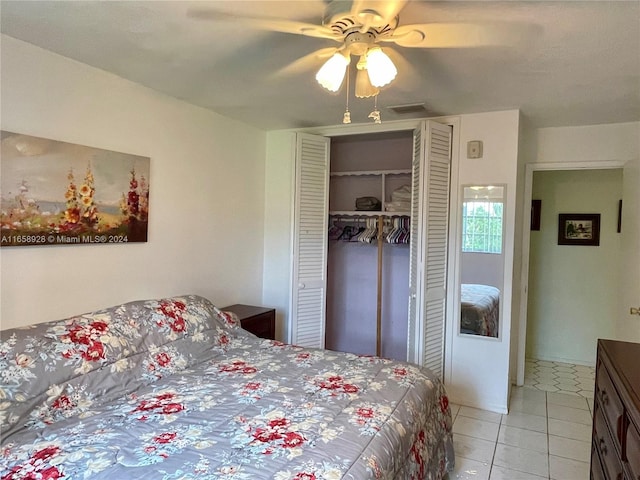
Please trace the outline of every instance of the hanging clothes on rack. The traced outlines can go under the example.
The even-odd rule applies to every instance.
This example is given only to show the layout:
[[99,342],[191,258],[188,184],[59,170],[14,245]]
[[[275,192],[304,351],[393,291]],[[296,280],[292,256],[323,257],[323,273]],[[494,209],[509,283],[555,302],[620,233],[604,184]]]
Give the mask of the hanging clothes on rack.
[[335,218],[329,227],[328,234],[329,240],[338,240],[348,242],[373,243],[378,235],[378,231],[375,217],[359,217],[355,218]]
[[375,217],[370,217],[366,219],[366,226],[365,230],[358,234],[357,241],[364,243],[372,243],[376,240],[378,235],[377,220]]
[[366,229],[365,223],[363,218],[357,218],[355,221],[356,225],[354,227],[352,234],[348,240],[350,242],[358,242],[360,236]]
[[338,241],[336,240],[347,241],[351,241],[351,239],[359,233],[357,225],[352,222],[345,222],[341,219],[338,218],[333,220],[333,223],[329,226],[328,235],[329,240]]
[[[385,216],[366,216],[368,217],[346,218],[334,218],[329,228],[328,236],[330,240],[339,240],[347,242],[355,242],[373,244],[380,236],[386,244],[410,244],[410,221],[408,216],[395,216],[390,218]],[[378,219],[382,217],[382,229],[379,228]]]
[[390,231],[385,237],[385,241],[390,244],[408,244],[410,240],[409,217],[392,217],[392,223],[393,225]]
[[337,222],[334,222],[334,223],[330,225],[328,233],[328,239],[331,240],[336,240],[342,235],[344,228],[344,227],[337,224]]

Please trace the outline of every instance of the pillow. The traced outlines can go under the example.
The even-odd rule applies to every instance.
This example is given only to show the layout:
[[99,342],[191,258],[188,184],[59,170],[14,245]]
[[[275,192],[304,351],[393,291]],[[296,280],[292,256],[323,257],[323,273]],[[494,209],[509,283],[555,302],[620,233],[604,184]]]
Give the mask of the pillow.
[[239,330],[235,319],[227,312],[222,312],[209,301],[199,296],[188,295],[158,300],[136,301],[57,321],[0,332],[0,428],[4,440],[14,432],[22,428],[39,428],[74,415],[89,415],[92,407],[133,392],[145,385],[211,357],[228,344],[230,338]]

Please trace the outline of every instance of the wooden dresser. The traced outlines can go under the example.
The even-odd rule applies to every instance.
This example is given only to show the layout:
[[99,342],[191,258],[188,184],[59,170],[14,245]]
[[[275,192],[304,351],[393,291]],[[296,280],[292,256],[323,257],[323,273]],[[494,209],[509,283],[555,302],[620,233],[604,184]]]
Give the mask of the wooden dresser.
[[640,480],[640,344],[608,340],[598,340],[591,461],[591,480]]
[[220,309],[226,311],[230,311],[236,314],[239,318],[242,328],[262,338],[275,340],[275,309],[257,306],[238,304],[234,304]]

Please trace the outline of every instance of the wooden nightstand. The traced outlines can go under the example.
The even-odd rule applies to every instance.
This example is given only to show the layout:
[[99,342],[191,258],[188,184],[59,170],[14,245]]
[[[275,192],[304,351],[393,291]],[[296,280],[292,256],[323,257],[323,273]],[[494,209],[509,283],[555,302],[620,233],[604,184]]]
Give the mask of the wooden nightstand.
[[240,304],[235,304],[222,308],[220,310],[233,312],[239,317],[242,328],[262,338],[275,340],[275,309],[263,307]]

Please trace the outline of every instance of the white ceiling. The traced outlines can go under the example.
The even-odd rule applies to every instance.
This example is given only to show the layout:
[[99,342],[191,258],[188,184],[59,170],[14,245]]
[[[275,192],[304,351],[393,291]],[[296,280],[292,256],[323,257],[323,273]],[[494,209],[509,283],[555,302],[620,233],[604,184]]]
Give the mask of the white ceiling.
[[[323,0],[292,1],[0,1],[2,33],[118,75],[167,94],[267,130],[271,129],[340,124],[345,104],[345,93],[330,94],[317,85],[313,77],[322,60],[302,71],[287,75],[279,72],[293,61],[321,48],[337,45],[330,40],[245,28],[226,17],[216,20],[196,19],[186,13],[193,8],[214,10],[236,15],[282,18],[320,24],[326,4]],[[561,126],[640,121],[640,1],[448,1],[410,1],[400,13],[400,24],[454,22],[513,24],[522,35],[502,47],[422,49],[393,47],[400,54],[398,78],[379,95],[383,121],[407,117],[385,110],[386,106],[424,102],[430,115],[460,114],[519,108],[534,127]],[[349,100],[354,123],[365,122],[373,106],[373,99]]]

